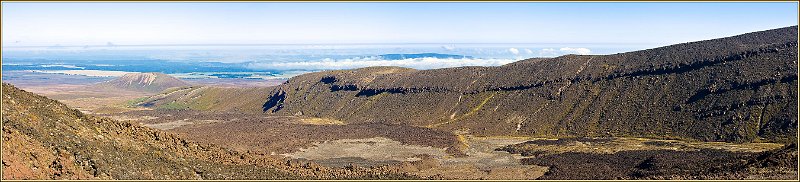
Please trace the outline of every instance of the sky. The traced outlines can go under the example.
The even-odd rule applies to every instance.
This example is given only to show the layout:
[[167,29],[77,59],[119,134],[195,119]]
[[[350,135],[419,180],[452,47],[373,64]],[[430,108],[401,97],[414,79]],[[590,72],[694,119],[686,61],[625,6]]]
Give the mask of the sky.
[[591,43],[614,44],[671,44],[724,37],[750,32],[798,25],[798,6],[797,2],[763,3],[529,3],[314,3],[41,3],[2,2],[2,47],[24,46],[85,45],[215,44],[373,44],[396,43]]

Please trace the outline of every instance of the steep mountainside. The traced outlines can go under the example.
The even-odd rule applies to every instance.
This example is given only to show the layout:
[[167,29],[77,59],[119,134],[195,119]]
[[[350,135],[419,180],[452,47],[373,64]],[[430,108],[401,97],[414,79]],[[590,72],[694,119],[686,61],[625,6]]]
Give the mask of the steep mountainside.
[[476,135],[515,135],[556,137],[579,136],[626,136],[695,139],[707,141],[795,141],[797,131],[797,27],[793,26],[723,38],[675,45],[620,54],[583,56],[570,55],[549,59],[531,59],[497,67],[467,67],[427,70],[422,71],[393,67],[381,67],[312,73],[294,77],[268,93],[268,98],[263,105],[263,112],[276,115],[301,115],[339,119],[349,123],[376,123],[407,124],[452,130],[466,131]]
[[128,90],[134,91],[155,92],[160,92],[168,88],[189,86],[189,84],[179,79],[166,74],[160,73],[153,72],[149,73],[132,73],[126,74],[116,79],[96,84],[93,86],[100,88],[106,88]]
[[2,83],[2,108],[3,136],[2,147],[3,179],[299,179],[311,179],[315,178],[330,179],[345,178],[343,179],[416,178],[379,168],[371,169],[360,168],[344,169],[332,169],[309,163],[303,164],[296,161],[286,161],[269,156],[240,152],[185,140],[173,134],[140,126],[136,124],[83,114],[56,101],[18,89],[11,85]]

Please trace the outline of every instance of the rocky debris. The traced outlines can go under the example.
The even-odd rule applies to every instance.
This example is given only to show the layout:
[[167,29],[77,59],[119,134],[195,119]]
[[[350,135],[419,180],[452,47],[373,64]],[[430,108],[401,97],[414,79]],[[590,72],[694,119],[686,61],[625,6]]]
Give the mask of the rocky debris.
[[495,149],[515,154],[521,154],[524,158],[520,162],[530,165],[546,166],[551,169],[538,179],[559,179],[590,179],[594,180],[605,179],[669,180],[682,179],[722,179],[726,180],[741,179],[797,179],[797,144],[777,144],[757,143],[739,144],[715,142],[693,142],[673,140],[661,140],[634,138],[567,138],[558,140],[540,139],[506,146]]
[[696,180],[709,179],[796,179],[797,169],[796,158],[779,158],[790,165],[782,165],[771,163],[759,163],[763,155],[774,155],[786,150],[793,150],[796,155],[796,145],[795,148],[786,148],[760,153],[733,152],[714,149],[702,149],[695,151],[649,150],[640,150],[624,151],[611,154],[603,154],[572,152],[528,158],[521,160],[525,164],[549,166],[551,170],[538,179],[556,180],[561,179],[640,179],[659,180],[692,179]]
[[2,87],[3,137],[2,147],[3,179],[204,179],[416,179],[420,177],[380,168],[355,168],[349,169],[325,168],[312,163],[282,162],[282,159],[267,155],[236,151],[207,144],[198,143],[181,138],[177,135],[141,126],[137,123],[133,123],[83,114],[56,101],[18,89],[9,84],[3,83]]

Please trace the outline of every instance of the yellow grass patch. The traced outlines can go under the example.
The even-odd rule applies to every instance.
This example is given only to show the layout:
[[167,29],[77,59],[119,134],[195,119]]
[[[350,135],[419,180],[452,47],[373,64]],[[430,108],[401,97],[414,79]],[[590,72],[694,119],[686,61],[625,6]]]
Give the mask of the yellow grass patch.
[[339,120],[332,119],[326,118],[304,118],[299,120],[304,124],[319,125],[344,125],[345,123]]

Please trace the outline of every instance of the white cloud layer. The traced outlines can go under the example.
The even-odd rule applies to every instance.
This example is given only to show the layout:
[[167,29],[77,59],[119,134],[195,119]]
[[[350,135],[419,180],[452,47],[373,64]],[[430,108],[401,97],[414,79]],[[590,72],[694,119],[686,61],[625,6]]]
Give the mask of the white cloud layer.
[[564,47],[559,49],[551,48],[545,48],[540,50],[539,52],[539,56],[546,57],[552,57],[570,54],[574,54],[583,55],[591,54],[591,50],[587,48],[580,48]]
[[396,60],[387,60],[372,58],[350,59],[331,59],[327,58],[318,61],[286,62],[251,63],[246,66],[252,69],[277,70],[325,70],[348,69],[360,68],[374,66],[395,66],[419,69],[431,69],[466,66],[498,66],[510,63],[516,61],[515,59],[480,59],[476,58],[470,59],[468,58],[460,59],[419,58]]
[[38,65],[41,67],[45,67],[49,68],[50,67],[58,67],[69,68],[80,69],[84,69],[84,67],[81,67],[73,65],[57,64],[47,64],[43,65]]
[[30,70],[31,72],[44,73],[58,74],[75,75],[89,76],[96,77],[117,77],[122,76],[129,73],[134,73],[136,72],[116,71],[92,70]]
[[587,48],[575,48],[565,47],[560,49],[560,51],[567,53],[574,54],[578,54],[583,55],[590,54],[591,52],[591,50]]
[[530,49],[524,49],[525,53],[529,54],[533,54],[533,51]]

